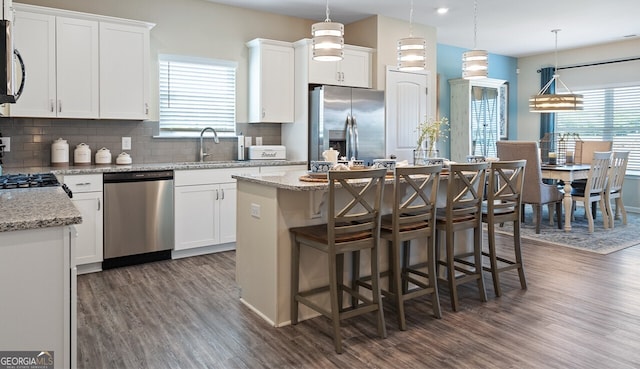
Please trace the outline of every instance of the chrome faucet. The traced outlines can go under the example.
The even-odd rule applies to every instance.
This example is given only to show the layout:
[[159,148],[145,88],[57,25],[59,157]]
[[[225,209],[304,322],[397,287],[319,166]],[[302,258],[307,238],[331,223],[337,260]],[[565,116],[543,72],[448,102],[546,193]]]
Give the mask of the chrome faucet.
[[205,131],[210,130],[214,135],[214,141],[217,145],[219,143],[219,139],[218,138],[217,133],[214,128],[209,127],[206,127],[201,130],[200,135],[200,162],[204,162],[204,157],[211,155],[204,151],[203,140],[203,136],[205,132]]

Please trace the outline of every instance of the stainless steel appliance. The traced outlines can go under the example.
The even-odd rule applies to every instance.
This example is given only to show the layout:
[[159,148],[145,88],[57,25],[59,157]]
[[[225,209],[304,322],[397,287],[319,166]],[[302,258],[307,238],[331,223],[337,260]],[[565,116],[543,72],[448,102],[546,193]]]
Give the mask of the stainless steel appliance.
[[[0,104],[7,103],[15,103],[19,97],[23,90],[26,77],[24,63],[20,54],[13,46],[12,29],[12,0],[3,0],[0,23]],[[16,90],[15,86],[14,57],[16,58],[21,66],[22,77],[20,85]]]
[[107,269],[127,265],[137,264],[150,261],[169,259],[174,245],[174,212],[173,171],[144,171],[104,173],[104,254],[103,269]]
[[332,86],[317,86],[310,93],[309,160],[323,160],[322,152],[332,147],[340,152],[339,156],[344,156],[348,159],[353,158],[364,161],[366,165],[371,165],[374,159],[385,158],[385,120],[384,91],[368,89]]
[[12,174],[0,175],[0,189],[16,189],[23,188],[46,187],[55,187],[62,186],[62,187],[70,198],[72,197],[72,193],[66,185],[60,183],[55,175],[51,173],[31,173],[29,174]]

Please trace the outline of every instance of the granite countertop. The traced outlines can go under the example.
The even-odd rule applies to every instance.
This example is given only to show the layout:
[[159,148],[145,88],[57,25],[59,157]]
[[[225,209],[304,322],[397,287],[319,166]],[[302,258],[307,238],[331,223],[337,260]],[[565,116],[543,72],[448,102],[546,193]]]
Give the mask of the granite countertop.
[[81,214],[76,208],[64,190],[60,187],[44,187],[42,188],[33,188],[0,190],[0,232],[23,230],[79,224],[82,222]]
[[146,163],[126,165],[95,165],[59,167],[28,167],[4,168],[4,174],[16,174],[21,173],[25,174],[50,172],[59,175],[95,174],[113,172],[147,171],[158,170],[182,170],[205,169],[248,167],[256,167],[294,165],[306,165],[307,161],[267,160],[251,160],[243,161],[231,160],[229,161],[182,162],[174,163]]
[[[289,171],[291,172],[276,174],[242,174],[232,175],[232,177],[239,181],[244,181],[287,190],[298,191],[303,191],[328,190],[328,184],[326,180],[320,180],[312,182],[303,181],[299,178],[307,176],[307,171]],[[387,175],[385,180],[385,184],[392,184],[395,180],[393,176]]]
[[[0,232],[21,230],[78,224],[82,222],[81,214],[61,187],[46,187],[44,188],[32,188],[0,190]],[[121,165],[97,165],[58,167],[31,167],[5,168],[4,174],[54,173],[58,175],[98,174],[112,172],[146,171],[157,170],[184,170],[273,166],[296,165],[306,165],[306,161],[266,160],[254,160],[252,161],[227,161],[160,163]]]

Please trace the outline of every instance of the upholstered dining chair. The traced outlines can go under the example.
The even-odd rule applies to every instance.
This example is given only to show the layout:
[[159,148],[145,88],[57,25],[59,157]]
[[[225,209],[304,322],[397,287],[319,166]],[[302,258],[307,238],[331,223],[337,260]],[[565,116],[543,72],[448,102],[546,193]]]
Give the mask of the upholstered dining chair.
[[[443,276],[437,270],[439,278],[448,285],[453,312],[459,308],[457,286],[468,282],[477,281],[480,298],[483,302],[487,300],[482,271],[482,205],[485,188],[486,171],[489,164],[485,163],[454,164],[450,166],[447,182],[447,198],[445,207],[437,209],[436,216],[436,229],[438,237],[445,236],[445,251],[444,260],[437,255],[437,263],[446,267],[446,272]],[[456,233],[466,230],[473,230],[473,244],[471,252],[466,249],[462,252],[456,249]],[[441,245],[438,241],[438,250]]]
[[600,208],[603,214],[603,218],[604,228],[608,228],[609,222],[609,217],[607,213],[607,208],[605,204],[605,190],[607,183],[607,178],[611,161],[611,151],[606,152],[595,152],[591,161],[591,165],[588,176],[585,188],[581,189],[573,188],[571,194],[573,202],[571,212],[575,211],[575,204],[578,200],[584,203],[585,214],[587,218],[588,222],[589,233],[593,233],[594,229],[594,218],[593,213],[590,209],[592,203],[600,202]]
[[[607,213],[609,217],[609,224],[611,228],[614,228],[614,220],[619,218],[622,213],[622,224],[627,225],[627,217],[625,208],[622,199],[622,192],[625,175],[629,159],[630,151],[614,151],[612,155],[608,176],[607,184],[604,195],[605,197],[605,206],[607,206]],[[612,211],[611,206],[611,200],[615,200],[615,211]]]
[[[521,203],[526,163],[525,159],[515,161],[500,161],[492,162],[490,167],[486,199],[483,203],[482,212],[482,221],[487,224],[488,234],[488,252],[483,251],[483,255],[489,258],[489,265],[484,265],[483,269],[491,272],[493,281],[495,295],[499,297],[502,293],[499,278],[501,272],[517,269],[522,290],[527,288],[521,249],[520,223],[521,219]],[[503,255],[498,255],[496,248],[495,229],[496,224],[501,224],[507,222],[513,222],[513,241],[514,255],[509,258]]]
[[[383,290],[383,294],[392,297],[397,307],[399,330],[406,330],[404,303],[407,300],[430,294],[433,313],[436,318],[440,318],[441,314],[436,273],[435,232],[435,222],[436,200],[440,179],[441,165],[424,166],[399,167],[395,168],[394,195],[392,213],[382,216],[381,231],[381,237],[389,242],[389,289]],[[416,240],[415,247],[425,247],[427,263],[410,263],[412,240]]]
[[[561,229],[562,201],[565,194],[554,185],[542,183],[541,162],[538,147],[538,143],[534,141],[496,141],[497,149],[497,154],[500,159],[508,161],[515,160],[526,160],[526,166],[522,196],[522,205],[529,204],[533,206],[535,217],[535,232],[539,235],[542,216],[542,207],[545,205],[555,205],[555,211],[559,230]],[[550,211],[550,224],[553,224],[553,218]],[[524,218],[524,211],[522,215]]]
[[[386,168],[357,171],[328,171],[328,182],[327,224],[290,228],[292,237],[291,276],[291,324],[298,324],[298,304],[302,303],[330,319],[333,327],[335,352],[342,353],[342,338],[340,332],[340,322],[345,319],[372,312],[376,312],[378,333],[382,338],[386,337],[386,332],[379,281],[378,254],[380,235],[381,206],[386,172]],[[303,245],[327,254],[327,263],[328,285],[301,291],[299,287],[300,269],[300,252]],[[372,293],[370,298],[359,292],[355,282],[358,278],[359,267],[352,265],[351,283],[349,287],[343,282],[344,255],[350,253],[359,253],[360,250],[370,250],[371,286]],[[317,296],[328,292],[330,304],[328,309],[318,302]],[[343,307],[343,294],[350,296],[351,306]]]

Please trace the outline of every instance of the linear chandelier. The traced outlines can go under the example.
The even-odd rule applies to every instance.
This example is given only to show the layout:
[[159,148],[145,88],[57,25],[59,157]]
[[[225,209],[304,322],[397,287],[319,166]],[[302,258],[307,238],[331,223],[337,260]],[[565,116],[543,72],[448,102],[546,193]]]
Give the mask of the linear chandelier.
[[319,22],[312,25],[312,39],[313,59],[320,61],[338,61],[343,59],[344,37],[344,26],[343,24],[331,21],[329,15],[330,14],[328,0],[326,1],[326,18],[324,22]]
[[418,37],[413,37],[413,29],[412,25],[413,13],[413,0],[412,0],[411,5],[409,25],[410,30],[409,37],[399,39],[397,43],[397,66],[399,71],[409,71],[424,70],[426,67],[426,39]]
[[479,79],[486,78],[488,74],[488,52],[485,50],[479,50],[476,48],[477,44],[477,1],[474,1],[474,49],[463,53],[462,60],[462,77],[465,79]]
[[[550,113],[555,112],[574,111],[583,110],[583,95],[577,94],[573,94],[569,88],[561,81],[558,73],[557,50],[557,42],[559,29],[555,29],[550,32],[555,33],[555,64],[554,73],[550,81],[546,83],[544,87],[539,91],[537,95],[532,96],[529,100],[529,106],[530,112],[543,112]],[[557,81],[569,93],[555,93],[555,87],[557,87]],[[553,93],[549,93],[549,90],[553,83],[554,89]]]

